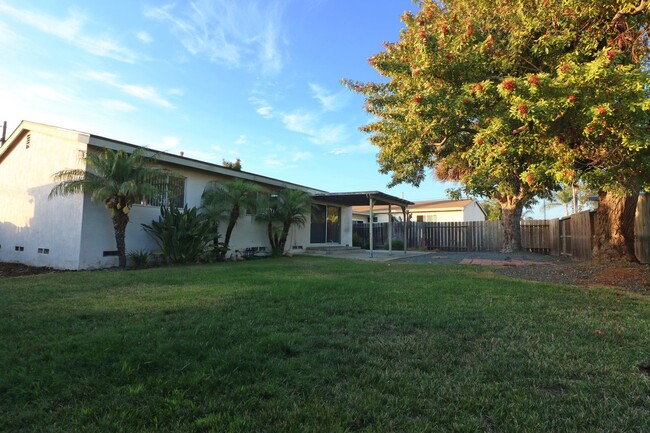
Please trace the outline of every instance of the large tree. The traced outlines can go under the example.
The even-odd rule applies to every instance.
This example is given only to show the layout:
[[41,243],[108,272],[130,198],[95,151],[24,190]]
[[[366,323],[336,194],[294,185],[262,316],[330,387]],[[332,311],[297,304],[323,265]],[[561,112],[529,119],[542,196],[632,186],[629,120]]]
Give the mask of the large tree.
[[126,268],[126,257],[125,240],[126,228],[129,221],[129,212],[133,204],[138,202],[145,197],[153,197],[160,192],[157,186],[161,177],[168,173],[150,158],[145,156],[145,149],[139,148],[130,153],[108,149],[87,152],[84,157],[85,167],[59,171],[53,175],[54,182],[59,182],[51,191],[49,197],[81,193],[89,193],[93,202],[101,202],[111,212],[120,268]]
[[363,128],[379,148],[378,161],[383,172],[392,173],[393,183],[408,182],[419,186],[432,167],[441,179],[460,181],[470,193],[497,199],[502,206],[507,250],[518,248],[518,221],[523,207],[537,195],[546,196],[562,182],[572,183],[581,178],[602,191],[603,207],[613,219],[622,207],[606,206],[607,199],[614,196],[633,201],[638,190],[648,179],[648,126],[650,122],[647,63],[648,55],[648,6],[645,0],[632,5],[628,1],[586,2],[579,0],[421,0],[417,14],[405,13],[403,19],[405,26],[397,43],[385,43],[385,50],[370,59],[371,65],[387,79],[379,83],[346,82],[350,87],[366,96],[366,109],[378,119]]

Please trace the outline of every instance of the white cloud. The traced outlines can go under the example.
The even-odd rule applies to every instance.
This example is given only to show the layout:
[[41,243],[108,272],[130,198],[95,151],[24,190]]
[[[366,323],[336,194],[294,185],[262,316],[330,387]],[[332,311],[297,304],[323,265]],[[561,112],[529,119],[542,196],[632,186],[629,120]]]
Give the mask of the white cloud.
[[105,108],[112,111],[127,112],[132,112],[136,110],[136,107],[126,102],[122,101],[107,99],[101,100],[101,105]]
[[148,32],[144,31],[140,31],[135,34],[135,35],[138,40],[143,43],[147,45],[151,44],[153,42],[153,38],[152,37]]
[[90,71],[85,74],[85,77],[102,83],[119,89],[128,94],[136,98],[144,100],[153,103],[162,107],[171,109],[175,108],[173,104],[166,99],[162,97],[154,87],[129,84],[126,84],[119,82],[118,77],[114,74],[106,72]]
[[284,161],[278,158],[279,157],[275,154],[268,154],[264,159],[264,164],[269,167],[272,168],[281,168],[286,167],[286,165]]
[[309,141],[316,144],[323,145],[338,143],[344,140],[347,135],[346,130],[346,126],[341,124],[329,124],[321,125],[317,116],[312,113],[302,111],[298,111],[290,114],[286,114],[282,116],[282,121],[286,129],[295,132],[303,134],[308,136]]
[[360,154],[365,154],[376,153],[377,150],[378,149],[365,139],[356,145],[342,146],[334,148],[327,153],[335,155]]
[[24,97],[28,97],[36,99],[44,99],[57,102],[66,102],[70,100],[69,96],[59,90],[49,86],[40,85],[42,86],[28,86],[24,88],[22,92]]
[[281,33],[284,8],[284,1],[274,0],[264,2],[260,1],[235,2],[231,0],[199,0],[189,3],[181,3],[181,7],[173,4],[159,7],[147,7],[144,12],[145,16],[171,25],[171,30],[188,52],[195,56],[204,57],[213,62],[225,64],[229,67],[260,67],[266,73],[278,73],[283,66],[282,40]]
[[300,152],[296,152],[292,154],[291,160],[295,162],[300,161],[308,160],[312,158],[313,155],[309,152],[306,152],[302,151]]
[[242,145],[247,143],[247,139],[246,135],[242,134],[243,135],[240,135],[234,143],[234,144],[238,145]]
[[183,89],[175,88],[171,88],[166,92],[170,95],[175,96],[184,96],[185,93]]
[[160,141],[150,144],[149,147],[153,149],[165,152],[170,152],[178,148],[181,142],[179,138],[174,136],[162,136]]
[[314,124],[315,122],[315,118],[312,114],[303,112],[295,112],[290,114],[286,114],[282,116],[282,121],[286,128],[291,131],[300,133],[305,134],[310,136],[315,134]]
[[328,91],[324,88],[314,83],[310,83],[309,86],[312,92],[315,99],[319,101],[323,110],[326,111],[335,111],[339,109],[344,107],[347,102],[348,96],[348,92],[344,92],[332,93]]
[[265,118],[270,119],[274,117],[273,110],[271,106],[262,106],[257,109],[256,112],[260,115]]
[[101,36],[96,24],[93,24],[92,35],[84,33],[84,26],[88,21],[87,17],[75,10],[69,10],[67,16],[62,18],[26,9],[17,9],[0,1],[0,12],[45,33],[56,36],[81,49],[96,56],[105,57],[124,62],[133,63],[138,60],[139,56],[127,47],[123,46],[108,35]]

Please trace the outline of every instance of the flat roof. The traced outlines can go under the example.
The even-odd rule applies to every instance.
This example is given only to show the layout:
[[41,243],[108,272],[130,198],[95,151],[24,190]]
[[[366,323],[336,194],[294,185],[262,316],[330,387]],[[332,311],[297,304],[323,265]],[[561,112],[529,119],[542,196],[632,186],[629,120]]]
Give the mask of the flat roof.
[[333,204],[348,206],[368,206],[371,198],[374,199],[374,205],[397,205],[401,207],[407,207],[413,204],[413,202],[394,196],[378,191],[367,191],[365,192],[324,193],[320,194],[313,194],[312,199],[326,201]]

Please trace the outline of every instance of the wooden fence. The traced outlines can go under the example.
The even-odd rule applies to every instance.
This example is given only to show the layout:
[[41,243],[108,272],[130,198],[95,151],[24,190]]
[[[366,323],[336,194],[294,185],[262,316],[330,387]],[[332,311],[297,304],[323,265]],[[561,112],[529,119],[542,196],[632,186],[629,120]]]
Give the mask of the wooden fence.
[[[595,211],[584,211],[565,218],[549,220],[524,220],[520,222],[523,249],[532,252],[544,253],[556,256],[568,256],[578,260],[590,260],[592,256]],[[407,227],[407,248],[413,250],[472,251],[500,251],[503,243],[503,229],[500,221],[477,221],[473,222],[410,222]],[[650,201],[646,195],[640,195],[635,222],[635,254],[641,263],[650,263]],[[375,248],[381,249],[388,241],[388,223],[373,223]],[[367,246],[368,240],[369,224],[355,224],[354,232]],[[394,222],[392,235],[393,245],[404,238],[403,223]]]
[[[407,248],[413,250],[476,251],[499,251],[503,244],[503,229],[500,221],[473,221],[469,222],[410,222],[407,227]],[[549,235],[548,228],[548,221],[527,220],[521,222],[522,228],[522,244],[525,249],[536,252],[548,252]],[[373,242],[376,248],[381,248],[388,243],[388,223],[374,223],[373,228]],[[369,241],[369,224],[355,224],[354,233],[367,245]],[[395,222],[392,225],[393,230],[392,236],[393,244],[404,239],[403,223]]]
[[650,264],[650,200],[647,194],[643,194],[639,196],[637,204],[635,220],[635,254],[637,258],[641,263]]

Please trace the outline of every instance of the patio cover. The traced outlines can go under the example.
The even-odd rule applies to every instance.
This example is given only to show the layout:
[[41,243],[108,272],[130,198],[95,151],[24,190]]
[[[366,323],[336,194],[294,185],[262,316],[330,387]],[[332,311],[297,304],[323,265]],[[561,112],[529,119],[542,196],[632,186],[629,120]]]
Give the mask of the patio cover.
[[391,206],[396,205],[400,207],[402,211],[404,224],[404,237],[403,242],[405,255],[407,251],[407,207],[414,204],[413,202],[378,191],[368,191],[366,192],[328,193],[312,195],[313,199],[344,206],[362,206],[369,205],[370,212],[369,215],[369,239],[370,257],[373,257],[374,242],[373,235],[373,221],[374,217],[373,212],[374,205],[389,205],[389,227],[388,232],[389,250],[389,254],[392,253],[392,221]]

